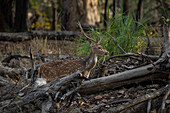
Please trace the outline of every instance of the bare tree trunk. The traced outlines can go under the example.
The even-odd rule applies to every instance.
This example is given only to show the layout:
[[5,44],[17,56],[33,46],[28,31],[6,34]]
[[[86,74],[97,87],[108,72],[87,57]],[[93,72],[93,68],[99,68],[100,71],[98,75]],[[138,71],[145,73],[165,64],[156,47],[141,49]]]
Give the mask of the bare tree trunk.
[[77,23],[76,25],[77,21],[79,21],[84,24],[96,25],[97,24],[100,22],[100,16],[98,12],[98,0],[71,0],[73,1],[69,0],[63,0],[62,3],[62,11],[61,24],[62,22],[61,30],[68,30],[75,31],[76,29]]
[[143,17],[143,0],[139,0],[137,9],[136,18],[137,21],[141,20]]
[[8,31],[13,28],[13,17],[14,19],[13,10],[13,6],[14,0],[0,0],[0,31]]
[[83,0],[84,8],[83,13],[84,15],[81,22],[86,24],[95,25],[99,23],[100,21],[100,15],[98,11],[98,0]]
[[56,1],[54,0],[51,1],[52,7],[52,26],[51,30],[56,30],[57,20],[57,12]]
[[117,1],[113,0],[113,18],[115,18],[115,14],[116,4],[115,2]]
[[27,18],[28,8],[28,4],[29,0],[16,0],[16,8],[15,17],[14,30],[17,32],[27,31]]
[[123,3],[123,15],[127,16],[129,11],[129,0],[124,0]]
[[104,20],[104,25],[107,29],[107,12],[108,0],[105,0],[105,7]]
[[61,24],[61,30],[73,31],[77,30],[76,29],[77,14],[76,16],[77,9],[76,4],[76,0],[63,0],[62,3],[62,9]]

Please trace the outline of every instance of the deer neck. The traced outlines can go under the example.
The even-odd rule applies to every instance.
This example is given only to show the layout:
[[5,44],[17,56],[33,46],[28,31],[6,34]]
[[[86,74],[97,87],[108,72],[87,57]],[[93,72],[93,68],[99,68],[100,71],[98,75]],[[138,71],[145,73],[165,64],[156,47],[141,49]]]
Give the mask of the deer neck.
[[84,70],[89,71],[90,71],[96,66],[97,62],[97,56],[91,49],[90,55],[85,59],[86,65],[86,69]]

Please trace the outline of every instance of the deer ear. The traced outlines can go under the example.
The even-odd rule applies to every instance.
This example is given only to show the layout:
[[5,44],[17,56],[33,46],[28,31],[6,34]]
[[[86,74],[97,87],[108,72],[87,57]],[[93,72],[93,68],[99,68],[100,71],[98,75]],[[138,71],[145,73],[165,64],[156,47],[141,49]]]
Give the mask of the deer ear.
[[89,44],[92,48],[93,44],[91,41],[90,42],[89,40]]

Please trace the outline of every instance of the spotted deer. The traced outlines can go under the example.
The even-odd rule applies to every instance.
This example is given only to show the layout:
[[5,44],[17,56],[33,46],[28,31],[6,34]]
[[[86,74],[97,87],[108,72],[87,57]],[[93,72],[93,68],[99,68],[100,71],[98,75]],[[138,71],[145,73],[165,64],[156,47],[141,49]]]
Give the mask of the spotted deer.
[[69,74],[76,73],[74,72],[80,71],[84,71],[84,77],[88,78],[92,69],[96,66],[97,62],[97,56],[100,55],[107,55],[110,53],[107,50],[103,49],[104,48],[100,45],[101,37],[99,41],[91,38],[85,34],[79,22],[78,24],[81,30],[81,33],[89,40],[94,42],[93,46],[92,43],[90,45],[91,47],[89,56],[83,59],[69,60],[57,60],[51,61],[47,63],[41,65],[39,68],[38,76],[39,78],[42,77],[46,79],[48,80],[46,81],[52,81],[63,77]]

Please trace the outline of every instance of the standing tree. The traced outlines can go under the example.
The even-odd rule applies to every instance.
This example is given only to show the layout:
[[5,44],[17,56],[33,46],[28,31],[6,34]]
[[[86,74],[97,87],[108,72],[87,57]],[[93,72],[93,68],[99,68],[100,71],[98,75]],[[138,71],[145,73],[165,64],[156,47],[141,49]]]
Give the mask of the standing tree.
[[112,9],[113,13],[113,18],[115,18],[115,14],[116,6],[116,0],[113,0],[113,11]]
[[95,25],[99,23],[100,21],[100,16],[98,8],[98,0],[78,0],[83,2],[83,6],[82,9],[80,4],[79,10],[81,7],[81,11],[82,17],[81,22],[86,24]]
[[108,4],[108,0],[105,0],[105,8],[104,12],[105,10],[104,15],[104,25],[107,29],[107,18],[108,20],[107,15],[107,10],[108,6],[107,8]]
[[137,8],[136,19],[136,21],[138,21],[142,19],[143,17],[143,0],[139,0]]
[[56,30],[57,20],[57,5],[56,0],[51,0],[52,10],[52,25],[51,30]]
[[123,0],[123,15],[127,16],[129,11],[129,0]]
[[12,29],[13,27],[13,21],[14,17],[13,12],[13,6],[14,0],[0,0],[0,31],[8,31]]
[[15,20],[14,27],[14,31],[17,32],[27,31],[27,20],[28,8],[28,4],[29,0],[16,0],[16,5]]
[[61,24],[61,30],[75,31],[76,29],[76,24],[77,14],[76,16],[77,9],[76,4],[76,0],[63,0],[62,3],[62,9]]
[[62,8],[61,25],[61,30],[65,30],[74,31],[76,30],[77,22],[77,21],[81,21],[79,22],[92,25],[95,25],[99,23],[100,21],[100,16],[98,12],[98,0],[63,0],[62,3]]

